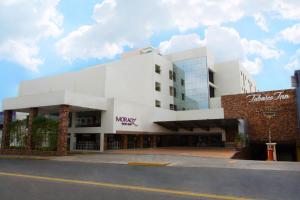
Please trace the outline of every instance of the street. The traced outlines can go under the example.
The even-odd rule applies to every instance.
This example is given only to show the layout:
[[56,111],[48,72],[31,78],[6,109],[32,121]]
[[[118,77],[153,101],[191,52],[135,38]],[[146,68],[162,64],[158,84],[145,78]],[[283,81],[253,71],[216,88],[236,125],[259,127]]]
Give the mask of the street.
[[200,167],[196,168],[192,167],[164,167],[132,166],[116,164],[70,162],[43,160],[15,159],[9,158],[0,158],[0,185],[1,199],[20,199],[27,200],[53,199],[57,200],[62,199],[131,199],[193,199],[299,199],[300,177],[299,172],[293,171],[238,169],[214,168]]

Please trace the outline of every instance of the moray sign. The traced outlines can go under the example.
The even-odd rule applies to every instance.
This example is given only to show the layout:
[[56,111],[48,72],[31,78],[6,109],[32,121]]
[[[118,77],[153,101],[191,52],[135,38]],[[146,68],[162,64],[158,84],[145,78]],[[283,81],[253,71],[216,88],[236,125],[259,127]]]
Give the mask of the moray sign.
[[136,118],[132,117],[126,117],[120,116],[116,116],[116,122],[118,122],[122,124],[122,125],[131,126],[139,126],[134,122],[136,122]]

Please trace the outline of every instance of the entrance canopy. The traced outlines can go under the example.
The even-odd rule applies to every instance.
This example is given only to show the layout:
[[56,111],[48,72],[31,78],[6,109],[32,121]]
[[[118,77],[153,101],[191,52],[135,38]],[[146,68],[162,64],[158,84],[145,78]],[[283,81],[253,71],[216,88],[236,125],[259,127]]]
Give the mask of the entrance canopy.
[[154,122],[157,124],[162,126],[166,128],[174,131],[178,131],[179,129],[183,129],[192,130],[195,128],[199,128],[209,130],[209,128],[216,128],[214,127],[223,128],[238,127],[239,121],[238,119],[207,119],[205,120],[193,120],[173,121],[160,121]]

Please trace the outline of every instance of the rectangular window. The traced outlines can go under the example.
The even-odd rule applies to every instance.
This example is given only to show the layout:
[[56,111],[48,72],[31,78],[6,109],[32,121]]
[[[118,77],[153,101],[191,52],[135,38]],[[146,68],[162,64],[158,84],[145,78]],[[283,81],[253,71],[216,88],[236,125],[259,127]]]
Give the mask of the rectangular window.
[[174,110],[174,105],[172,104],[170,104],[170,110]]
[[169,89],[170,96],[173,96],[174,94],[174,90],[172,86],[170,86]]
[[176,74],[177,73],[173,72],[173,80],[176,81]]
[[75,126],[78,127],[100,127],[101,125],[101,112],[97,111],[88,111],[84,112],[77,112],[76,115],[76,122]]
[[174,91],[173,94],[175,98],[177,96],[176,89],[177,88],[174,88]]
[[169,71],[169,79],[172,80],[173,80],[173,73],[170,69]]
[[178,106],[174,105],[174,110],[177,111],[177,107]]
[[209,86],[210,96],[211,98],[215,97],[215,88],[211,86]]
[[155,100],[155,107],[161,107],[161,102],[159,100]]
[[161,91],[161,84],[159,82],[155,82],[155,90],[157,91]]
[[161,67],[159,65],[155,65],[155,72],[159,74],[161,73]]
[[184,86],[185,84],[185,83],[184,79],[181,79],[181,86]]
[[186,94],[182,93],[182,100],[185,100],[185,95]]
[[69,112],[69,114],[68,119],[69,117],[68,123],[68,127],[72,127],[72,112]]
[[209,82],[214,83],[214,74],[210,69],[209,72]]

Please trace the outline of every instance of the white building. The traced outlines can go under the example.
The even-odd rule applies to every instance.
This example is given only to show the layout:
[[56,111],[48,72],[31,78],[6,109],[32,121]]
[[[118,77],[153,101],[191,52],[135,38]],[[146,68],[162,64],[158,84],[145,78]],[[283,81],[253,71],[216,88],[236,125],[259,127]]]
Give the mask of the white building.
[[125,53],[120,60],[83,69],[79,71],[27,81],[20,82],[18,97],[8,98],[3,101],[3,109],[29,113],[30,108],[38,108],[38,115],[57,115],[60,105],[70,105],[69,127],[68,129],[70,150],[80,149],[99,150],[121,148],[129,148],[163,146],[193,146],[222,145],[226,144],[226,127],[236,122],[224,121],[224,114],[221,104],[220,96],[230,94],[246,93],[256,91],[255,82],[239,62],[234,61],[218,64],[214,63],[213,55],[205,48],[194,49],[168,55],[161,55],[151,47],[133,52]]

